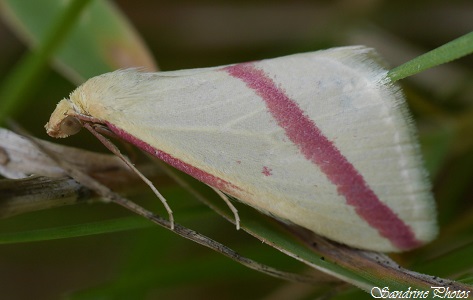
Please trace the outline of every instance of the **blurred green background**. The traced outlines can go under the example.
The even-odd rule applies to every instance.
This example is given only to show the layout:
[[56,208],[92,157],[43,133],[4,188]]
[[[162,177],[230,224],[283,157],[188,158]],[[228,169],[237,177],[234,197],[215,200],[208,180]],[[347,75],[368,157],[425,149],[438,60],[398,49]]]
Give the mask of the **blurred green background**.
[[[156,1],[135,0],[112,2],[129,20],[162,70],[172,70],[220,65],[353,44],[363,44],[377,48],[391,66],[396,66],[471,31],[473,27],[473,3],[469,1],[378,1],[371,0],[335,1]],[[333,289],[325,286],[316,290],[312,287],[284,282],[250,270],[216,253],[156,227],[125,232],[53,241],[6,245],[0,245],[0,293],[2,299],[56,299],[67,297],[79,299],[206,299],[213,297],[224,299],[311,299]],[[427,167],[433,181],[442,232],[442,236],[421,254],[438,261],[446,260],[444,271],[438,263],[433,270],[416,265],[416,270],[454,279],[471,275],[473,264],[467,250],[471,249],[473,217],[472,203],[473,195],[473,57],[469,56],[401,81],[417,124]],[[185,220],[186,226],[203,232],[254,259],[288,270],[304,272],[305,267],[241,232],[212,212],[200,212],[201,205],[175,186],[164,186],[177,219],[188,210],[191,216]],[[58,101],[69,94],[81,79],[62,69],[47,68],[27,90],[24,105],[9,115],[37,137],[50,140],[43,128]],[[0,221],[0,232],[10,232],[90,222],[131,215],[113,204],[82,205],[32,213]],[[28,49],[33,38],[19,34],[0,18],[0,83],[7,80]],[[95,64],[92,70],[102,74],[104,69],[142,63],[152,67],[145,53],[139,53],[129,62],[120,51],[134,51],[132,47],[117,45],[105,54],[104,65]],[[104,148],[89,133],[83,132],[59,143],[105,152]],[[416,261],[416,252],[395,256],[398,261]],[[372,298],[363,292],[353,289],[351,296]],[[158,199],[144,199],[159,211]],[[79,55],[75,58],[81,65],[88,60]],[[456,257],[459,266],[451,269]]]

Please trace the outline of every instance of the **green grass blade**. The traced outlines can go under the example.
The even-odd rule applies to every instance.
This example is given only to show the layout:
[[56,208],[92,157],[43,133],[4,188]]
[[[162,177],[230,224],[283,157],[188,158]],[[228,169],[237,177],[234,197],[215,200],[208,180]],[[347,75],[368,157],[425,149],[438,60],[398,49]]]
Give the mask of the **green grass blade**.
[[100,234],[117,232],[127,230],[131,230],[144,228],[154,226],[151,222],[144,218],[136,217],[126,217],[128,218],[123,218],[100,221],[83,224],[79,224],[52,228],[0,234],[0,244],[6,244],[21,243],[43,241],[94,235]]
[[8,115],[12,115],[24,105],[23,101],[26,95],[31,92],[32,86],[39,78],[46,67],[51,57],[65,39],[83,10],[91,0],[73,0],[52,23],[51,27],[47,30],[36,51],[29,53],[19,64],[0,87],[0,123]]
[[[400,267],[388,266],[381,263],[367,263],[356,258],[359,253],[343,250],[343,247],[329,246],[324,249],[324,245],[311,248],[301,243],[294,235],[282,230],[280,226],[263,217],[253,209],[235,202],[239,213],[242,228],[247,232],[282,252],[305,263],[313,268],[335,276],[368,292],[373,287],[381,287],[388,286],[400,290],[406,290],[410,287],[426,288],[430,287],[423,275],[418,274],[406,280],[406,276]],[[210,191],[205,192],[200,183],[186,174],[176,172],[172,177],[177,178],[186,185],[188,191],[227,219],[233,221],[233,215],[221,199]],[[380,260],[383,260],[382,254],[379,254]]]
[[388,76],[393,82],[416,74],[428,69],[451,61],[467,55],[473,53],[473,32],[464,35],[433,50],[417,57],[389,71]]
[[[18,65],[8,76],[0,88],[0,121],[7,116],[12,116],[26,106],[25,102],[34,92],[36,86],[40,84],[43,72],[50,62],[64,75],[76,85],[91,77],[120,68],[137,67],[153,70],[157,68],[149,51],[123,15],[112,5],[106,1],[92,1],[88,6],[89,0],[76,0],[72,2],[66,2],[59,0],[31,1],[22,1],[4,0],[2,4],[1,11],[6,21],[23,39],[32,48],[32,52],[20,61]],[[84,7],[86,14],[80,14]]]

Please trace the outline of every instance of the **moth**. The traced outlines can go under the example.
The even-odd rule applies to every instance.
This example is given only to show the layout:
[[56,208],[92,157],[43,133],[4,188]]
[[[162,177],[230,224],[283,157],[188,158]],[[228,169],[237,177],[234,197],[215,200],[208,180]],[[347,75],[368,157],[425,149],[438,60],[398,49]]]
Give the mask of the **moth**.
[[49,136],[63,138],[76,133],[86,124],[99,124],[117,136],[214,188],[264,213],[286,222],[296,224],[335,241],[357,248],[385,252],[395,252],[413,249],[433,240],[437,233],[436,210],[429,182],[423,164],[413,123],[400,88],[389,80],[381,58],[373,49],[362,46],[350,46],[292,55],[271,59],[216,67],[154,73],[140,72],[134,69],[120,70],[92,78],[72,92],[69,98],[60,101],[45,127]]

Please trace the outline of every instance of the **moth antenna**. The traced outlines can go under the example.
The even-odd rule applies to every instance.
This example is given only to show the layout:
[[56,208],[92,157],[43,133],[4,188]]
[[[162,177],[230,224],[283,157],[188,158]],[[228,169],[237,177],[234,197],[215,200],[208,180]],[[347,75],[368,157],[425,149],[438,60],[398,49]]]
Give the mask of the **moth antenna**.
[[228,196],[219,190],[215,188],[210,186],[217,194],[218,195],[222,198],[233,213],[235,218],[236,229],[239,230],[240,228],[240,218],[238,212],[238,211],[234,205],[231,202]]
[[97,131],[88,123],[84,123],[83,126],[93,134],[105,146],[113,153],[116,155],[141,178],[152,190],[154,193],[160,200],[168,213],[171,227],[171,230],[174,230],[174,222],[173,213],[165,198],[161,194],[156,188],[151,181],[142,174],[131,162],[128,158],[124,156],[116,146],[109,140]]

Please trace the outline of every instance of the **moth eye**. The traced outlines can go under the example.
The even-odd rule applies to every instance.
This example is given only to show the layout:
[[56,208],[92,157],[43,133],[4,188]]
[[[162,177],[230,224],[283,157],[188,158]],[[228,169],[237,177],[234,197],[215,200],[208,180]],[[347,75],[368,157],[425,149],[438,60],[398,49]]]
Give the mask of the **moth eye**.
[[73,135],[79,132],[82,127],[82,125],[79,120],[75,117],[71,116],[67,116],[61,123],[60,126],[60,130],[63,134],[68,136]]

